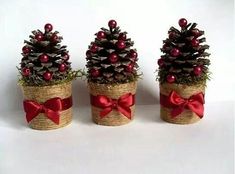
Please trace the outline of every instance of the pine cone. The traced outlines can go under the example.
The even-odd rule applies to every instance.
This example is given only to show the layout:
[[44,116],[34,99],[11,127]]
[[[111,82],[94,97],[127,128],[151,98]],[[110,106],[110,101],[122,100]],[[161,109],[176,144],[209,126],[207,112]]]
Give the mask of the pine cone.
[[[179,20],[179,25],[181,26],[181,30],[171,27],[168,32],[169,36],[166,40],[163,40],[164,45],[160,50],[164,53],[158,61],[159,66],[158,77],[160,83],[168,82],[173,83],[186,84],[190,85],[195,84],[206,81],[209,77],[208,65],[210,65],[210,61],[207,57],[211,55],[205,51],[210,47],[206,44],[204,44],[206,40],[203,36],[205,32],[196,28],[197,24],[195,23],[191,24],[191,23],[187,24],[187,20],[183,18]],[[170,75],[172,80],[168,80]]]
[[133,49],[134,42],[130,38],[126,38],[127,32],[121,32],[120,28],[116,26],[118,24],[113,20],[109,20],[109,29],[103,28],[99,32],[95,34],[96,36],[95,41],[90,44],[89,49],[86,53],[86,57],[87,63],[86,67],[88,68],[88,81],[104,84],[125,83],[136,80],[138,76],[137,71],[138,66],[136,62],[138,61],[136,49]]
[[24,41],[25,45],[22,50],[23,51],[22,55],[23,57],[21,60],[19,71],[22,77],[22,81],[27,85],[33,86],[55,84],[59,83],[70,78],[72,73],[71,64],[68,60],[69,58],[68,51],[66,50],[66,46],[63,46],[60,44],[63,38],[60,36],[58,31],[52,32],[53,28],[51,24],[46,24],[44,27],[45,31],[43,32],[39,30],[32,31],[32,35],[28,36],[30,37],[30,41]]

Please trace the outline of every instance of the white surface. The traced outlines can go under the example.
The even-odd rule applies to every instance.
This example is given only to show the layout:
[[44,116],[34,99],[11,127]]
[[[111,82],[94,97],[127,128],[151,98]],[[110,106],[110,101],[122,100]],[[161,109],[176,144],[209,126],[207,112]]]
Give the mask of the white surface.
[[[207,101],[222,101],[235,100],[235,93],[232,92],[235,85],[235,80],[234,75],[235,71],[234,46],[234,41],[233,37],[234,33],[233,9],[234,5],[232,0],[125,0],[42,0],[38,1],[30,0],[0,0],[0,53],[1,57],[0,70],[1,77],[0,96],[8,95],[4,98],[6,102],[0,104],[0,111],[17,110],[21,109],[22,95],[17,83],[17,73],[16,67],[21,59],[21,49],[23,46],[23,41],[27,39],[32,30],[40,28],[43,29],[45,23],[49,22],[53,24],[55,29],[59,31],[64,38],[63,44],[67,45],[71,55],[73,69],[84,68],[85,64],[85,53],[90,42],[94,40],[94,34],[102,27],[107,27],[108,20],[115,19],[122,30],[127,31],[134,42],[139,54],[139,63],[141,70],[144,74],[143,79],[139,85],[137,96],[137,103],[142,104],[155,104],[158,96],[158,85],[155,80],[156,74],[154,74],[157,67],[157,59],[161,56],[160,49],[162,45],[162,40],[166,38],[168,29],[173,25],[177,27],[179,18],[183,17],[187,18],[189,22],[197,22],[199,28],[205,31],[205,36],[210,46],[211,60],[211,64],[212,80],[208,83],[207,94]],[[77,102],[86,106],[89,102],[86,94],[87,92],[85,85],[81,81],[75,83],[74,94],[75,98],[84,98]]]
[[[97,174],[187,174],[233,174],[233,130],[234,103],[235,95],[234,88],[235,84],[234,33],[234,14],[233,10],[234,4],[232,0],[147,0],[143,1],[135,0],[70,0],[65,1],[59,0],[42,0],[38,1],[28,0],[0,0],[0,53],[1,57],[0,70],[0,97],[0,174],[55,174]],[[68,127],[52,131],[37,131],[27,128],[24,119],[24,114],[22,110],[22,95],[17,83],[17,72],[16,68],[21,58],[20,54],[24,39],[27,39],[31,31],[38,28],[43,29],[44,24],[48,22],[52,23],[55,29],[59,31],[64,38],[63,44],[67,45],[71,55],[73,69],[83,68],[85,64],[85,54],[88,44],[94,39],[94,35],[100,27],[107,26],[108,19],[116,19],[121,29],[128,32],[138,50],[140,67],[144,75],[138,86],[137,97],[137,104],[146,104],[137,107],[136,120],[128,125],[120,127],[109,127],[97,126],[90,121],[90,114],[88,108],[89,98],[84,81],[79,80],[73,83],[73,92],[75,115],[73,123]],[[159,120],[159,106],[155,105],[158,100],[158,85],[155,80],[157,64],[157,60],[161,54],[159,49],[162,45],[162,40],[166,38],[168,29],[173,25],[177,26],[178,19],[182,17],[187,18],[189,22],[197,22],[200,29],[205,30],[207,41],[210,46],[212,79],[208,84],[206,95],[206,116],[200,123],[184,126],[168,124]]]
[[1,115],[2,122],[0,122],[0,174],[62,174],[68,173],[74,174],[161,174],[233,174],[233,127],[234,103],[228,102],[222,103],[210,103],[206,105],[206,113],[205,118],[196,124],[188,125],[175,125],[166,123],[160,120],[159,115],[159,105],[137,106],[137,112],[135,120],[129,124],[119,127],[113,127],[99,126],[92,123],[90,119],[90,110],[86,107],[79,108],[74,115],[74,122],[70,125],[61,129],[50,131],[36,131],[26,127],[23,112],[8,113]]

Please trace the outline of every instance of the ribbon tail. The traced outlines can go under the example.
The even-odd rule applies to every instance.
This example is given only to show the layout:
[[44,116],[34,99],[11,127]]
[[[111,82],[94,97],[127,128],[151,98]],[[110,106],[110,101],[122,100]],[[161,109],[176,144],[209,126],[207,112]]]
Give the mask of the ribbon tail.
[[183,107],[179,106],[180,107],[176,107],[172,109],[171,114],[171,118],[175,118],[176,117],[182,113],[184,109]]
[[45,115],[52,121],[56,124],[59,125],[60,119],[59,112],[56,112],[52,110],[48,109],[45,111]]
[[202,103],[198,102],[194,102],[189,104],[188,103],[188,108],[192,111],[198,115],[198,117],[202,118],[204,113],[204,107]]
[[113,108],[109,107],[107,108],[106,108],[101,111],[100,112],[100,118],[103,118],[113,110],[111,109]]
[[33,115],[29,113],[26,113],[26,119],[28,123],[34,118],[37,116],[35,115]]
[[120,112],[129,119],[131,120],[131,109],[128,107],[123,107],[119,106],[118,105],[117,110]]

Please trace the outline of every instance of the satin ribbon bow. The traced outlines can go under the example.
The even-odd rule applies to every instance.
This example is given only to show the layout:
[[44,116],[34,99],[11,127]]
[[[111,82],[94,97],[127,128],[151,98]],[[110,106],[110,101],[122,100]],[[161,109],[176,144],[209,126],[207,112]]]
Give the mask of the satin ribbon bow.
[[23,103],[25,113],[26,111],[26,116],[27,122],[29,122],[33,119],[40,113],[45,113],[46,116],[55,123],[58,124],[59,124],[59,111],[61,111],[63,107],[62,102],[63,101],[59,98],[58,97],[47,100],[46,102],[42,104],[40,104],[34,101],[30,100],[25,100]]
[[183,112],[185,108],[190,110],[195,113],[201,118],[203,117],[204,109],[204,105],[203,107],[204,101],[204,94],[201,92],[194,95],[193,95],[187,99],[183,98],[178,94],[174,91],[173,90],[167,98],[164,98],[164,96],[161,96],[161,100],[160,101],[163,106],[172,108],[171,114],[172,118],[176,117]]
[[117,99],[112,99],[104,95],[99,95],[95,96],[91,95],[91,104],[96,107],[102,108],[102,110],[100,112],[100,117],[103,118],[114,109],[118,110],[121,113],[129,119],[131,119],[131,111],[130,107],[134,105],[135,101],[135,96],[130,93],[126,93],[128,94],[125,94],[119,98]]

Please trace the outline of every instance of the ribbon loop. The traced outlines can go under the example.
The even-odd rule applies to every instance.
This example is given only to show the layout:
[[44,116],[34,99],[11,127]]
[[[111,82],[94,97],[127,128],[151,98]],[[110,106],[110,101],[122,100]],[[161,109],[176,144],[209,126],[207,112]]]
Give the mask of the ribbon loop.
[[117,99],[113,99],[108,97],[104,95],[99,95],[95,96],[91,95],[91,100],[90,100],[92,105],[94,106],[102,109],[100,112],[100,117],[103,118],[109,114],[113,109],[117,110],[129,119],[131,119],[131,111],[130,107],[134,105],[135,101],[135,96],[130,93],[126,93],[128,94],[125,94],[119,98]]
[[204,94],[201,92],[194,95],[193,95],[187,99],[183,98],[178,94],[174,91],[172,91],[169,96],[166,96],[161,94],[160,98],[160,102],[162,106],[170,108],[172,108],[171,113],[172,118],[176,117],[181,114],[184,110],[185,109],[189,109],[193,112],[195,113],[201,118],[203,117],[204,109]]

